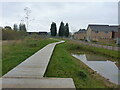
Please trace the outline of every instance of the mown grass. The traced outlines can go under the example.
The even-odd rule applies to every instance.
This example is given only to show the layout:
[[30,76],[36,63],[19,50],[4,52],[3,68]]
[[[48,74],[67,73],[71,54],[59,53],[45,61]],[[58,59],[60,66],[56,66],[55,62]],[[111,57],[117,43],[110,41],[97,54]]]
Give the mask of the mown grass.
[[27,58],[36,52],[40,49],[44,47],[46,45],[50,43],[56,42],[58,40],[48,39],[37,39],[32,37],[28,37],[28,38],[23,40],[19,40],[15,41],[16,40],[10,41],[6,41],[4,42],[3,40],[2,55],[2,75],[6,74],[6,73],[22,62]]
[[104,88],[110,88],[117,87],[117,85],[116,85],[112,83],[111,83],[104,78],[102,77],[92,70],[87,66],[84,64],[79,60],[73,57],[72,57],[71,53],[73,53],[70,51],[74,50],[74,48],[76,49],[74,45],[71,43],[70,43],[67,41],[68,42],[57,45],[52,56],[49,64],[45,74],[44,76],[47,77],[52,77],[69,78],[73,78],[76,88]]

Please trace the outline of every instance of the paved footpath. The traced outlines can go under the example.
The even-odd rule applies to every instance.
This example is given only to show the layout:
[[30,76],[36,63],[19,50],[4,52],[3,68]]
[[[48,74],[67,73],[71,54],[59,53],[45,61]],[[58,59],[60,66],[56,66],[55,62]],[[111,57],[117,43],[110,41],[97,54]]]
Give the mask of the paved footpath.
[[73,78],[45,78],[43,77],[45,73],[47,67],[52,54],[55,46],[57,44],[62,43],[65,41],[61,41],[59,42],[53,43],[46,46],[30,57],[13,69],[6,74],[2,77],[2,87],[5,88],[75,88],[74,83],[72,79]]

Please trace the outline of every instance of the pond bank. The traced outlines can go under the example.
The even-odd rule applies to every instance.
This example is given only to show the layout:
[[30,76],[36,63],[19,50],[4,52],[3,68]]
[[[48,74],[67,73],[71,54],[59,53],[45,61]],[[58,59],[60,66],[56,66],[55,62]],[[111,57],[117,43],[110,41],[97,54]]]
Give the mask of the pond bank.
[[118,76],[119,78],[120,72],[119,74],[120,71],[116,65],[115,66],[115,62],[109,61],[102,57],[90,54],[72,54],[72,56],[80,60],[81,61],[93,70],[100,74],[102,76],[109,80],[109,81],[114,83],[117,84],[119,83],[120,84],[118,81]]
[[117,85],[110,82],[106,79],[100,75],[98,74],[87,66],[82,62],[79,60],[73,57],[71,54],[75,49],[76,51],[76,47],[74,47],[74,46],[70,41],[66,40],[66,42],[62,44],[56,46],[55,50],[54,51],[49,64],[47,68],[46,72],[44,76],[47,77],[52,77],[69,78],[73,78],[76,88],[104,88],[115,88],[119,87]]
[[120,55],[120,51],[109,50],[101,48],[95,47],[90,46],[86,45],[80,43],[75,41],[76,40],[69,40],[69,44],[73,44],[72,45],[68,47],[68,51],[69,50],[74,53],[82,54],[87,53],[88,54],[93,53],[91,54],[99,55],[105,57],[109,60],[115,62],[116,62],[116,65],[120,68],[119,62],[120,58],[120,57],[119,53]]

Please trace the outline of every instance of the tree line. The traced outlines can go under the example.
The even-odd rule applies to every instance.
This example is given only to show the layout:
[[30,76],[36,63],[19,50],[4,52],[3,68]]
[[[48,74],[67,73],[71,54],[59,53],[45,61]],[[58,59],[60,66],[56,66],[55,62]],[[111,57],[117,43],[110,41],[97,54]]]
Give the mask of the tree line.
[[20,23],[19,26],[19,28],[17,24],[15,24],[13,25],[13,29],[9,26],[4,26],[6,27],[2,28],[2,40],[11,40],[20,39],[25,36],[27,35],[26,30],[27,32],[25,24]]
[[27,29],[26,31],[26,25],[22,23],[20,23],[19,26],[19,28],[17,24],[14,24],[13,29],[14,30],[25,31],[26,33]]
[[64,37],[69,37],[69,26],[67,22],[64,26],[64,23],[62,21],[60,24],[59,30],[57,35],[57,28],[57,27],[55,22],[52,22],[50,30],[51,34],[51,36],[55,36],[59,35],[57,36]]
[[15,24],[13,25],[13,29],[9,26],[5,26],[4,29],[9,30],[7,29],[11,30],[22,31],[26,31],[24,32],[28,31],[26,29],[26,25],[22,23],[20,23],[19,26],[19,28],[17,24]]

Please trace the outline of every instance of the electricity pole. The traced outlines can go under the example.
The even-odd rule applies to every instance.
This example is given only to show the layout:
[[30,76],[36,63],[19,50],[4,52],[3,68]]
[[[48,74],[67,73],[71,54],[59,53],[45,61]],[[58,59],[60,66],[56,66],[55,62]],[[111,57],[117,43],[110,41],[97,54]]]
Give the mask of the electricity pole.
[[28,31],[29,21],[29,15],[31,12],[31,10],[27,7],[26,6],[24,10],[26,14],[26,17],[25,17],[27,21],[27,29]]

